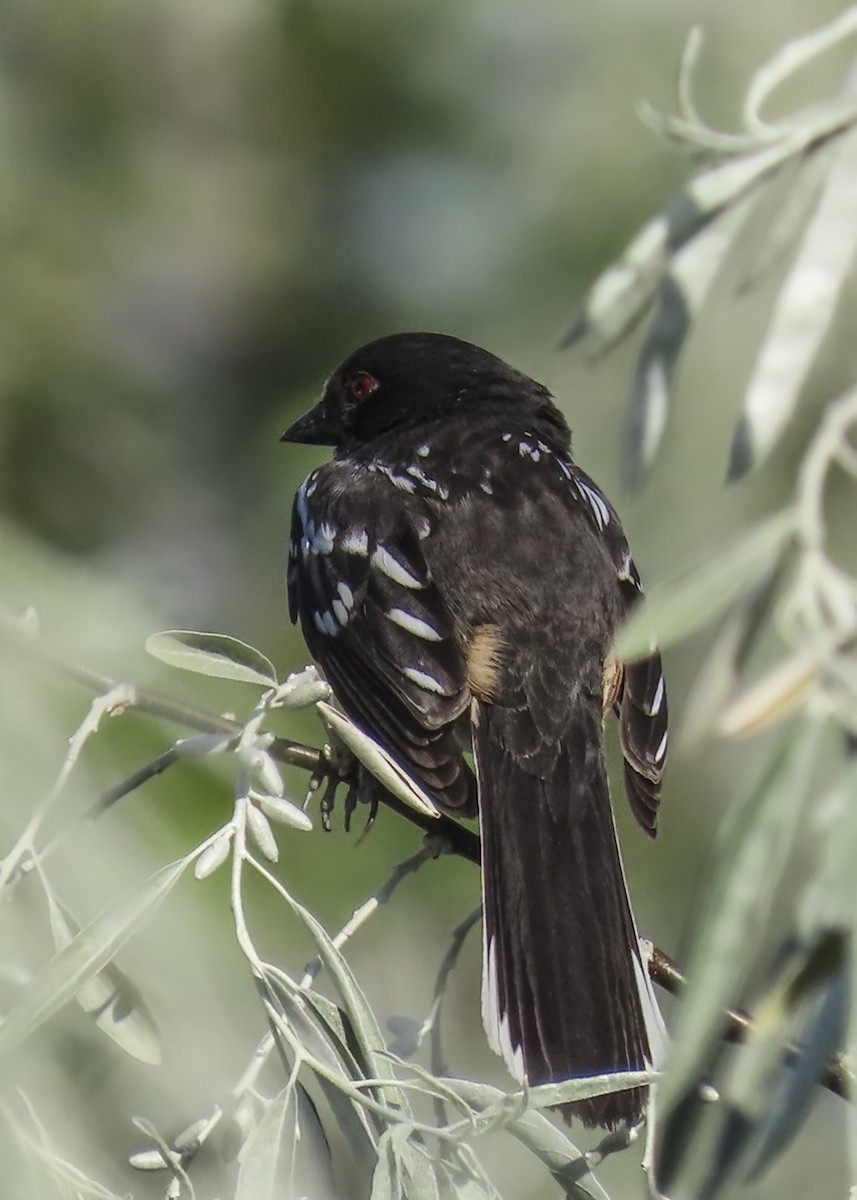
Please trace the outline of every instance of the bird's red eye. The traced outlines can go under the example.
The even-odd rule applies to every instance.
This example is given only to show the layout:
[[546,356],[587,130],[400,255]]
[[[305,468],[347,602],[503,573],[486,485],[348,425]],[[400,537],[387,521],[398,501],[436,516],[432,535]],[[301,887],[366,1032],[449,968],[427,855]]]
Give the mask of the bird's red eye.
[[370,397],[377,389],[379,385],[378,380],[370,374],[366,372],[360,371],[353,375],[349,381],[349,389],[352,397],[357,401],[364,401]]

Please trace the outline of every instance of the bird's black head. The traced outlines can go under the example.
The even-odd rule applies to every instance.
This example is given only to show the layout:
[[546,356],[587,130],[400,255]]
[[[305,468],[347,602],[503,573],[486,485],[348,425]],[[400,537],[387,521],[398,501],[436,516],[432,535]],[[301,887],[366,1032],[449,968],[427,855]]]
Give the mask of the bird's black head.
[[320,401],[281,436],[283,441],[350,448],[392,429],[404,429],[447,419],[457,413],[480,414],[515,412],[540,424],[546,424],[567,441],[568,429],[545,388],[480,347],[443,334],[418,332],[391,335],[368,344],[352,353],[329,378]]

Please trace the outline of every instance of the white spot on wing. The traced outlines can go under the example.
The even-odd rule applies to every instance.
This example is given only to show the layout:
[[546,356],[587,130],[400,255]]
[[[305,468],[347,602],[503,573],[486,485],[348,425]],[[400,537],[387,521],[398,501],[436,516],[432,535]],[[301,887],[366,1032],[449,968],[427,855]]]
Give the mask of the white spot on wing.
[[313,622],[319,631],[330,636],[335,637],[339,632],[339,625],[332,612],[328,611],[321,613],[317,611],[313,613]]
[[402,475],[397,474],[389,467],[385,464],[376,462],[369,463],[369,470],[378,473],[383,474],[397,488],[413,494],[415,490],[415,486],[412,480]]
[[339,598],[334,598],[331,605],[332,611],[338,622],[343,627],[347,624],[349,617],[347,608]]
[[365,529],[354,528],[348,531],[342,538],[340,544],[342,551],[360,556],[366,556],[368,553],[368,536]]
[[337,591],[340,599],[346,609],[350,610],[353,605],[353,594],[351,589],[345,581],[341,580],[337,582]]
[[416,454],[420,457],[427,457],[430,451],[430,447],[427,443],[423,443],[416,448]]
[[633,565],[629,552],[626,548],[623,555],[622,563],[617,572],[617,577],[621,580],[634,582]]
[[407,667],[402,670],[403,675],[425,690],[440,695],[447,695],[447,693],[441,684],[432,676],[425,672],[415,668]]
[[371,556],[370,560],[374,566],[389,578],[404,587],[411,589],[419,589],[424,586],[423,582],[412,573],[382,546],[378,546]]
[[296,502],[298,514],[303,526],[306,527],[307,523],[309,519],[308,514],[306,488],[310,477],[307,478],[298,490],[296,497]]
[[610,518],[608,509],[602,497],[591,487],[578,478],[577,482],[578,488],[582,493],[587,501],[595,517],[599,530],[603,530],[609,522]]
[[656,761],[659,762],[664,758],[666,752],[668,739],[668,733],[665,732],[657,749],[654,756]]
[[307,524],[305,540],[308,548],[308,552],[312,554],[323,554],[330,553],[334,545],[334,528],[328,523],[324,522],[317,526],[311,520]]
[[400,608],[393,608],[384,614],[391,621],[407,631],[424,640],[436,642],[442,640],[442,635],[431,625],[426,621]]
[[411,476],[425,487],[436,493],[440,490],[437,481],[429,476],[419,467],[414,464],[410,464],[406,469],[407,474]]
[[653,716],[657,714],[660,710],[663,700],[665,688],[665,683],[663,675],[661,675],[649,710],[649,715]]

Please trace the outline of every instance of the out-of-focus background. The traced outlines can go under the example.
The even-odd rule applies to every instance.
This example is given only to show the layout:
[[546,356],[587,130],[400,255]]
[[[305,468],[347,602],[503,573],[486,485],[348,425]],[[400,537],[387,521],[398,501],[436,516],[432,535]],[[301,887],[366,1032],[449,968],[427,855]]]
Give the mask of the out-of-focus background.
[[[573,425],[577,458],[617,502],[645,579],[665,578],[784,496],[810,417],[798,421],[769,464],[750,483],[723,489],[730,434],[765,313],[765,294],[743,298],[721,285],[680,369],[678,411],[650,480],[634,499],[620,494],[622,413],[633,369],[633,343],[595,364],[557,346],[588,283],[672,192],[685,170],[678,150],[644,129],[633,110],[640,98],[672,111],[679,51],[693,21],[706,28],[698,98],[712,124],[734,128],[748,75],[785,40],[838,13],[833,0],[786,0],[776,5],[724,3],[414,0],[407,4],[245,0],[125,3],[6,0],[0,12],[0,604],[16,613],[34,605],[46,640],[62,656],[221,711],[246,709],[253,692],[173,674],[144,656],[145,635],[166,626],[221,630],[260,646],[284,675],[307,660],[286,615],[283,583],[289,508],[296,484],[324,452],[278,444],[278,433],[314,399],[327,373],[358,343],[398,329],[439,329],[483,344],[550,386]],[[162,1024],[166,1051],[161,1068],[127,1064],[73,1012],[16,1055],[1,1091],[6,1104],[20,1083],[62,1152],[118,1190],[155,1196],[164,1185],[129,1172],[123,1161],[142,1140],[129,1118],[144,1115],[169,1136],[231,1087],[264,1026],[245,964],[234,947],[225,879],[183,884],[122,958]],[[134,877],[181,853],[228,815],[231,794],[226,771],[180,765],[76,837],[50,863],[51,880],[79,921],[93,915]],[[753,745],[710,745],[672,756],[659,841],[652,846],[618,813],[641,929],[678,956],[713,836],[737,775],[752,771]],[[429,864],[353,941],[349,957],[380,1015],[424,1016],[451,927],[478,901],[478,873],[463,861]],[[0,659],[0,832],[9,846],[52,781],[89,700],[86,693],[4,642]],[[384,812],[370,836],[283,833],[279,872],[332,929],[419,843],[415,829]],[[797,1146],[752,1190],[753,1197],[831,1196],[843,1187],[840,1102],[823,1094]],[[175,729],[133,714],[114,721],[87,751],[67,795],[70,813],[169,745]],[[503,1083],[503,1071],[484,1047],[478,1023],[477,937],[457,970],[444,1025],[450,1069]],[[23,881],[18,914],[4,914],[2,998],[51,951],[43,905]],[[310,947],[260,892],[254,918],[269,954],[298,970]],[[500,1141],[487,1155],[507,1196],[544,1195],[544,1176]],[[817,399],[834,394],[856,373],[855,342],[839,337],[814,387]],[[705,648],[701,638],[668,655],[671,702],[677,716]],[[634,1152],[605,1164],[604,1181],[624,1197],[643,1194]],[[826,60],[783,100],[794,104],[839,84],[838,61]],[[322,730],[309,714],[280,731],[318,745]],[[295,771],[291,794],[301,797],[305,780]]]

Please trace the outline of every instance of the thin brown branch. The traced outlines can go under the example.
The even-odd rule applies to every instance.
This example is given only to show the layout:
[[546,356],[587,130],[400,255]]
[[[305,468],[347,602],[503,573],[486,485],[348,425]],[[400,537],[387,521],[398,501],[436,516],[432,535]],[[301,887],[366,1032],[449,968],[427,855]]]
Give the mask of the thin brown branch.
[[[679,995],[685,987],[687,982],[676,965],[661,949],[652,946],[649,964],[649,973],[653,981],[670,994]],[[853,1079],[841,1056],[836,1056],[828,1064],[819,1081],[825,1088],[849,1101],[853,1094]],[[726,1040],[737,1043],[743,1042],[752,1030],[752,1019],[742,1010],[727,1010]],[[785,1056],[786,1063],[793,1061],[801,1051],[793,1045],[787,1048]]]
[[[130,704],[137,711],[198,732],[240,737],[243,727],[239,721],[181,702],[161,693],[129,684]],[[41,639],[31,634],[21,622],[0,608],[0,630],[29,653],[55,670],[97,694],[106,694],[123,682],[111,676],[71,662],[49,649]],[[439,852],[453,853],[478,865],[480,861],[479,836],[472,830],[445,816],[434,818],[420,813],[379,787],[379,799],[389,808],[438,839]],[[321,750],[277,736],[267,750],[278,762],[307,771],[311,774],[336,778],[336,773]]]

